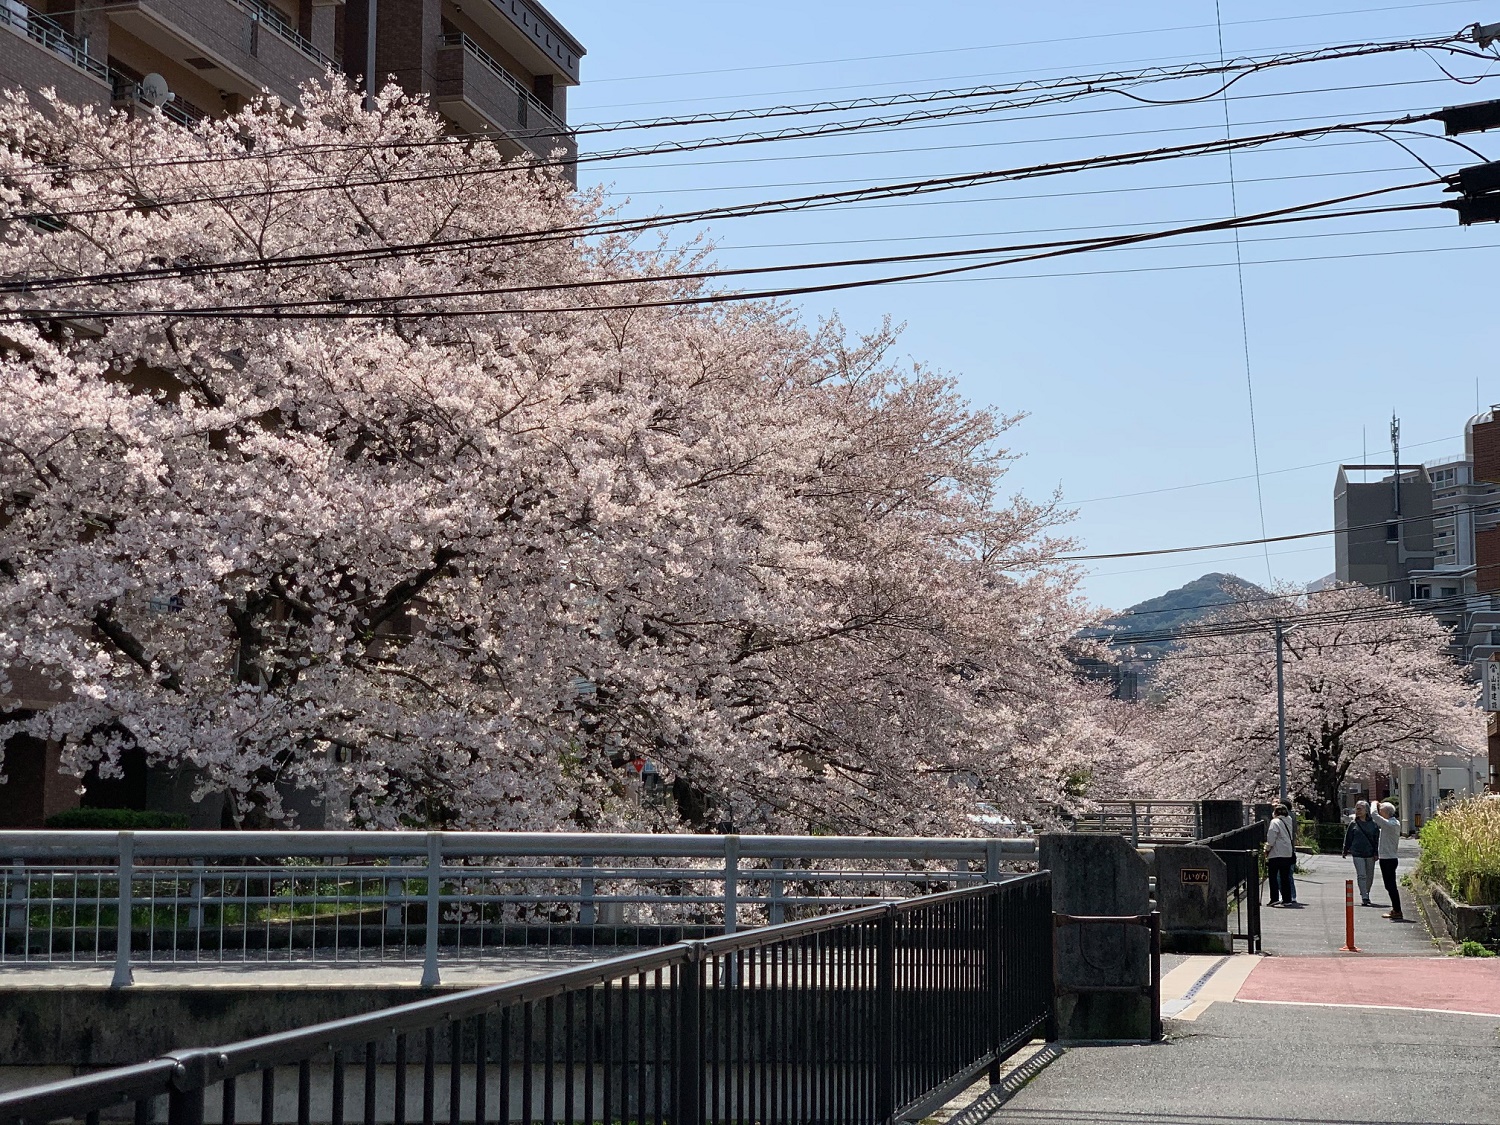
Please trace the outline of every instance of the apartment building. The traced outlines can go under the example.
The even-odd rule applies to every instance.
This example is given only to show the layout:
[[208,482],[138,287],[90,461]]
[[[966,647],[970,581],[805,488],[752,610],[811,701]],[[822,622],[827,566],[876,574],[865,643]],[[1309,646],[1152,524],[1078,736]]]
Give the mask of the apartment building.
[[265,89],[293,101],[299,86],[334,68],[366,87],[372,73],[380,85],[391,75],[411,92],[425,94],[457,133],[490,136],[510,154],[576,157],[576,146],[567,126],[566,89],[578,83],[583,47],[536,0],[0,0],[0,83],[36,94],[49,87],[74,103],[130,109],[147,103],[185,124],[233,110]]
[[[1380,589],[1393,600],[1426,607],[1452,632],[1454,660],[1472,665],[1500,656],[1500,405],[1468,419],[1463,456],[1442,458],[1420,465],[1343,465],[1335,484],[1335,576],[1339,581],[1360,583]],[[1490,714],[1490,789],[1500,792],[1500,720]],[[1417,808],[1431,795],[1415,773]],[[1353,479],[1373,472],[1382,474],[1375,481]]]

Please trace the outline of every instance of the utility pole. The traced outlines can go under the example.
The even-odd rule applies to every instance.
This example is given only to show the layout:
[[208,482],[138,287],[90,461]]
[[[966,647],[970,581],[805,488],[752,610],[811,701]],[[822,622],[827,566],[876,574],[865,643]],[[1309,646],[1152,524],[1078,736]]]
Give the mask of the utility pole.
[[1284,629],[1282,620],[1276,619],[1275,624],[1277,707],[1278,715],[1278,730],[1277,737],[1279,764],[1279,784],[1280,802],[1290,808],[1288,801],[1288,779],[1285,720],[1284,675]]
[[1393,469],[1393,506],[1395,518],[1399,520],[1401,516],[1401,497],[1400,493],[1401,471],[1399,456],[1400,423],[1397,415],[1393,412],[1390,429],[1392,447]]

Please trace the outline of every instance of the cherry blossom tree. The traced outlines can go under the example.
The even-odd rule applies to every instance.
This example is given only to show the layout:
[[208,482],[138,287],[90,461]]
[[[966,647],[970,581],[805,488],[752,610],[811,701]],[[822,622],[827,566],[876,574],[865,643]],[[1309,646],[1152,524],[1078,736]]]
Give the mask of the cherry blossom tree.
[[1182,641],[1159,663],[1154,687],[1158,700],[1141,706],[1147,745],[1132,776],[1141,789],[1179,796],[1271,799],[1279,789],[1274,625],[1279,618],[1284,628],[1284,699],[1290,794],[1308,815],[1320,820],[1338,820],[1342,785],[1354,773],[1425,761],[1452,748],[1471,754],[1484,745],[1483,715],[1477,708],[1476,689],[1448,651],[1451,637],[1432,617],[1391,604],[1378,592],[1362,586],[1344,586],[1304,595],[1285,587],[1274,592],[1284,596],[1225,607],[1210,622],[1226,632]]
[[[45,670],[69,699],[10,727],[61,741],[70,770],[112,769],[132,746],[160,767],[192,770],[201,792],[224,792],[237,825],[285,824],[290,790],[324,794],[333,819],[360,826],[789,828],[813,831],[956,831],[976,798],[1025,814],[1058,804],[1088,750],[1065,648],[1080,622],[1054,504],[1001,496],[1011,418],[965,404],[949,379],[898,361],[889,327],[861,337],[766,302],[691,305],[704,283],[677,277],[700,259],[590,230],[602,212],[545,166],[503,158],[487,141],[455,141],[423,105],[388,89],[371,109],[333,82],[292,110],[269,100],[187,130],[150,113],[133,119],[10,99],[0,110],[0,276],[15,282],[0,301],[0,665]],[[670,800],[641,803],[630,764],[646,758],[662,773]]]

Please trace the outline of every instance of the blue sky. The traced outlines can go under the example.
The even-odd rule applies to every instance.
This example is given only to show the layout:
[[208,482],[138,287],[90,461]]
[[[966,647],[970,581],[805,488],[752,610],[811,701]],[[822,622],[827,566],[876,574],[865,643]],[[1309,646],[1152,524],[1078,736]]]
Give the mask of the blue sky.
[[[1387,459],[1390,413],[1402,416],[1403,461],[1457,453],[1466,417],[1500,398],[1491,352],[1500,225],[1460,229],[1450,211],[1429,211],[1268,228],[1241,235],[1249,388],[1233,238],[1221,233],[961,277],[796,298],[808,320],[836,312],[853,329],[876,327],[887,314],[904,325],[903,354],[956,376],[972,401],[1029,416],[1013,434],[1012,488],[1038,498],[1058,489],[1078,514],[1071,531],[1090,554],[1255,538],[1261,531],[1248,393],[1252,387],[1266,531],[1272,536],[1330,527],[1334,471],[1339,460]],[[1213,1],[1029,4],[969,1],[807,0],[730,4],[683,0],[549,0],[549,7],[589,49],[568,115],[578,124],[1172,65],[1219,57],[1219,33]],[[602,184],[626,214],[673,211],[1185,143],[1224,135],[1224,101],[1144,107],[1107,95],[1039,109],[834,138],[583,164],[580,184]],[[885,254],[1109,233],[1217,219],[1232,214],[1229,161],[1218,155],[958,191],[912,200],[722,221],[706,230],[724,267]],[[1227,105],[1234,132],[1254,133],[1427,110],[1500,95],[1500,77],[1462,86],[1420,52],[1281,68],[1237,83]],[[1475,21],[1500,21],[1500,3],[1220,0],[1224,51],[1230,56],[1448,33]],[[1388,140],[1347,137],[1282,143],[1234,157],[1234,192],[1240,214],[1428,179],[1431,174]],[[1120,608],[1212,570],[1306,582],[1332,571],[1331,538],[1259,548],[1093,563],[1084,590],[1097,604]],[[1478,161],[1439,141],[1416,141],[1417,153],[1443,170]],[[666,138],[660,133],[586,137],[583,152]],[[1432,186],[1375,201],[1425,202],[1445,197]],[[1201,81],[1151,91],[1180,99],[1213,88]],[[1444,63],[1466,77],[1486,73],[1483,63]],[[1469,138],[1481,150],[1500,157],[1500,138]],[[691,135],[749,128],[717,125]]]

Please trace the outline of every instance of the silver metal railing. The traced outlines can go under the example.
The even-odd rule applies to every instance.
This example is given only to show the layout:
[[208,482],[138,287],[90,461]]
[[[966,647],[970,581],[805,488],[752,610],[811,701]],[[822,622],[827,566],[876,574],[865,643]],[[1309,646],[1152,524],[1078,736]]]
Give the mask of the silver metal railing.
[[1097,807],[1091,812],[1078,815],[1073,825],[1075,832],[1099,832],[1122,835],[1138,846],[1158,843],[1193,842],[1203,836],[1203,820],[1201,802],[1192,801],[1110,800],[1097,802]]
[[115,987],[131,984],[133,965],[371,961],[422,962],[424,985],[438,984],[440,962],[515,956],[518,948],[636,948],[998,880],[1037,856],[1032,839],[917,838],[436,832],[0,832],[0,965],[112,964]]

